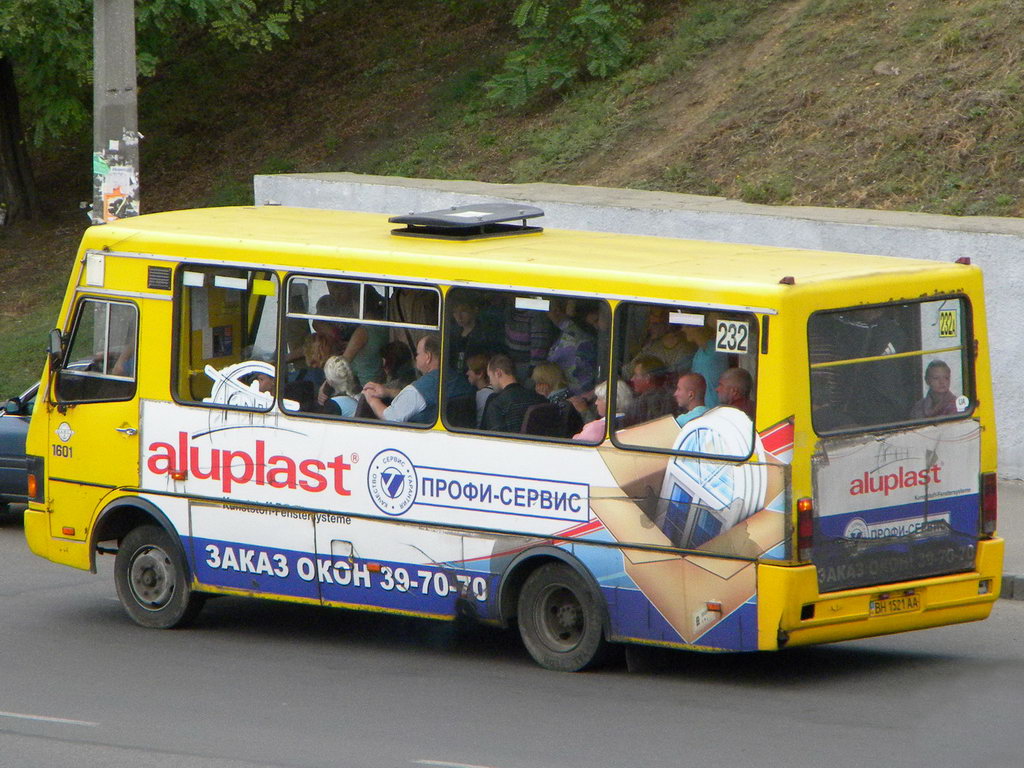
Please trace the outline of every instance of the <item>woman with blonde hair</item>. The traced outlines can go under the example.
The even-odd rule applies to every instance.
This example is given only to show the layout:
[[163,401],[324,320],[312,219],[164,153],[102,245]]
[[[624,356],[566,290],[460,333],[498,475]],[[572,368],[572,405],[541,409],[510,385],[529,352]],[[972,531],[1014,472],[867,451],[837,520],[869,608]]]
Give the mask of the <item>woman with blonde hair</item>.
[[334,355],[325,362],[323,368],[326,379],[325,385],[332,389],[335,395],[331,396],[322,387],[318,396],[318,402],[324,413],[336,413],[347,417],[354,416],[358,400],[359,390],[356,377],[349,362],[341,355]]
[[[596,401],[595,405],[599,418],[585,424],[581,431],[573,436],[573,440],[594,443],[601,443],[604,439],[606,430],[607,412],[607,395],[608,383],[605,381],[598,384],[594,390]],[[617,418],[621,418],[627,408],[632,404],[634,397],[632,392],[627,383],[619,379],[616,383],[616,400]]]
[[547,398],[550,402],[557,403],[567,400],[569,396],[569,383],[566,376],[560,366],[551,362],[541,362],[535,366],[531,375],[535,391]]

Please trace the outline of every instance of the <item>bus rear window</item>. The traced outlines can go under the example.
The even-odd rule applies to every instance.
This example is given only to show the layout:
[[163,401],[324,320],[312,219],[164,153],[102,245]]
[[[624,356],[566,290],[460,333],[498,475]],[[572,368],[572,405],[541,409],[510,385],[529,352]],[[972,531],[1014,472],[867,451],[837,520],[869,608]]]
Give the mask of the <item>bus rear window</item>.
[[818,434],[825,434],[955,418],[968,415],[974,407],[970,370],[970,306],[963,298],[947,298],[935,300],[888,304],[815,313],[808,322],[808,338],[813,426]]

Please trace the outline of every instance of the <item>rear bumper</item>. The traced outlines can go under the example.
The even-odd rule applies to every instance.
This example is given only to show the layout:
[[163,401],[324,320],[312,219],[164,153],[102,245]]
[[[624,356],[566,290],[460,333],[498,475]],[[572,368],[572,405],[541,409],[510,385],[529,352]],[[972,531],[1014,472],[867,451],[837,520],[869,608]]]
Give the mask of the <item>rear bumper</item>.
[[[841,641],[977,620],[986,618],[1000,593],[1004,541],[999,538],[978,542],[976,570],[889,585],[878,585],[839,592],[819,593],[816,570],[813,565],[791,567],[764,565],[758,566],[759,620],[759,649],[772,650],[782,647]],[[919,607],[912,611],[882,616],[870,616],[870,602],[883,593],[902,594],[911,589],[918,599]]]

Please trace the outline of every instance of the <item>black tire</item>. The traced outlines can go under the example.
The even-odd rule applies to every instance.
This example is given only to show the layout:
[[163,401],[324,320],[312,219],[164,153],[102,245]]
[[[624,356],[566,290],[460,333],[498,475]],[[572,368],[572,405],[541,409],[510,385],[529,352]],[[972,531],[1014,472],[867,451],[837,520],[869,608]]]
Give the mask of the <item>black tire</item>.
[[608,647],[603,635],[603,610],[599,598],[584,577],[568,565],[557,563],[548,563],[535,570],[526,580],[518,598],[518,624],[523,643],[530,654],[538,664],[550,670],[572,672],[582,670],[603,660]]
[[188,570],[178,544],[166,530],[154,525],[145,525],[133,529],[121,541],[115,561],[115,583],[118,596],[129,617],[139,625],[149,628],[167,629],[183,625],[192,620],[204,604],[204,596],[191,591]]

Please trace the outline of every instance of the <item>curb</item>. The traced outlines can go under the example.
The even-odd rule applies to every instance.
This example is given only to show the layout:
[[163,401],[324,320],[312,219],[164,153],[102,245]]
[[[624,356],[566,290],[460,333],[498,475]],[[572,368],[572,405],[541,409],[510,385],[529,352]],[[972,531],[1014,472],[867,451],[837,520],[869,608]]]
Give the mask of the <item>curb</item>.
[[1024,576],[1015,574],[1004,573],[1002,576],[1002,583],[999,598],[1011,600],[1024,601]]

